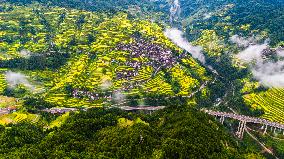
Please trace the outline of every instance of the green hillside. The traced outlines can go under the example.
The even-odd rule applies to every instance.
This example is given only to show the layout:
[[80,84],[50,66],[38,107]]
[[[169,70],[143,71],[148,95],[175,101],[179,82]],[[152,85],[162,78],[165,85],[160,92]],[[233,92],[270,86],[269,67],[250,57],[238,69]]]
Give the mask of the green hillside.
[[259,156],[253,152],[247,151],[239,147],[235,141],[227,134],[222,126],[213,122],[213,119],[197,111],[190,109],[184,109],[171,108],[151,115],[136,114],[128,113],[115,109],[106,109],[97,108],[77,114],[71,114],[66,123],[59,128],[46,131],[42,131],[42,127],[23,123],[15,125],[9,129],[1,130],[0,143],[0,156],[7,158],[60,158],[64,157],[73,158],[186,158],[188,157],[193,158],[197,157],[206,158],[244,158],[247,156]]
[[[215,29],[219,31],[219,33],[223,34],[221,29],[226,26],[226,30],[231,32],[235,34],[237,33],[241,33],[245,35],[249,35],[249,32],[253,30],[256,31],[264,31],[268,33],[272,45],[277,45],[279,42],[284,41],[283,28],[282,26],[284,22],[283,16],[284,2],[281,0],[249,0],[245,3],[241,0],[192,0],[194,1],[181,0],[182,19],[184,19],[184,23],[188,29],[191,34],[195,34],[200,31],[197,29]],[[244,26],[248,24],[249,30],[242,30],[245,28],[240,28],[237,26]]]
[[275,88],[271,89],[269,89],[269,90],[258,93],[252,93],[244,96],[244,98],[247,102],[248,105],[255,109],[259,109],[263,110],[265,114],[264,113],[263,117],[269,120],[281,123],[284,123],[283,114],[284,107],[283,100],[283,96],[284,94],[283,89]]
[[[195,45],[202,46],[208,62],[225,78],[221,80],[224,86],[223,92],[227,92],[227,100],[229,101],[225,107],[232,107],[236,110],[241,110],[242,113],[247,113],[256,110],[256,114],[272,121],[276,121],[282,123],[284,122],[282,118],[284,105],[282,100],[283,92],[283,88],[266,88],[258,83],[257,86],[253,86],[257,81],[250,71],[250,66],[238,65],[243,62],[236,59],[236,55],[249,46],[239,46],[231,41],[231,38],[236,35],[243,38],[241,42],[250,39],[258,39],[254,41],[250,41],[251,45],[264,43],[265,40],[269,39],[268,43],[271,48],[281,46],[284,40],[283,29],[282,24],[284,24],[283,17],[284,2],[280,0],[252,0],[245,3],[239,0],[213,1],[209,0],[193,1],[188,1],[180,0],[182,14],[180,20],[182,26],[186,28],[187,37],[193,41]],[[275,60],[275,57],[265,57],[266,62]],[[247,79],[250,79],[250,82],[243,82]],[[232,87],[234,91],[227,91]]]
[[[27,74],[40,73],[33,79],[39,79],[46,73],[38,70],[45,70],[50,76],[49,70],[53,70],[52,74],[52,79],[45,81],[45,92],[41,94],[45,101],[55,106],[76,107],[84,107],[109,105],[109,101],[113,103],[127,99],[142,98],[164,96],[188,96],[193,92],[199,88],[202,84],[210,79],[206,74],[206,70],[201,66],[191,57],[173,44],[164,36],[162,28],[156,24],[144,20],[130,19],[123,13],[110,17],[106,15],[91,12],[75,10],[69,10],[62,8],[46,8],[44,7],[40,10],[31,9],[34,7],[42,7],[37,5],[33,5],[30,7],[25,7],[19,6],[1,13],[2,24],[6,29],[2,31],[3,39],[2,45],[9,49],[4,50],[1,63],[3,67],[23,70],[27,70]],[[23,51],[30,53],[31,58],[20,57]],[[29,64],[33,62],[37,63],[40,59],[39,64],[32,67]],[[10,4],[4,4],[3,7],[10,7]],[[24,15],[21,19],[18,14]],[[122,96],[120,99],[115,96]],[[14,48],[14,50],[8,50]]]
[[[283,72],[284,52],[280,52],[283,45],[283,13],[284,5],[282,0],[250,0],[246,2],[239,0],[112,0],[0,0],[0,153],[0,158],[215,158],[253,158],[257,159],[277,157],[283,158],[283,133],[272,127],[264,134],[263,125],[246,123],[243,138],[236,138],[236,132],[240,129],[238,120],[232,119],[214,118],[204,114],[203,109],[226,112],[266,119],[275,122],[284,124],[284,93],[283,88],[265,85],[253,72],[260,69],[263,64],[271,64],[271,72],[263,72],[268,76]],[[245,52],[257,58],[247,63],[237,55]],[[259,45],[267,45],[266,49],[259,51]],[[205,61],[194,59],[199,54]],[[168,32],[175,31],[176,35],[168,36]],[[217,123],[220,119],[223,125]],[[174,13],[176,17],[171,17]]]
[[[60,69],[60,76],[54,80],[50,90],[48,93],[47,101],[52,102],[64,102],[68,106],[76,105],[81,106],[87,105],[94,106],[102,104],[105,100],[105,96],[115,96],[114,92],[120,93],[124,96],[132,96],[147,97],[147,95],[162,95],[167,96],[182,95],[186,96],[198,88],[204,82],[209,79],[205,75],[205,70],[189,56],[178,58],[183,53],[180,49],[176,47],[168,40],[164,36],[161,28],[146,21],[132,21],[127,19],[126,15],[118,15],[111,19],[104,21],[96,29],[96,41],[89,45],[90,49],[89,55],[85,54],[72,58],[67,65]],[[82,99],[74,98],[69,99],[63,98],[71,95],[76,96],[81,96]],[[89,102],[91,97],[94,102]],[[174,88],[178,87],[182,89]]]

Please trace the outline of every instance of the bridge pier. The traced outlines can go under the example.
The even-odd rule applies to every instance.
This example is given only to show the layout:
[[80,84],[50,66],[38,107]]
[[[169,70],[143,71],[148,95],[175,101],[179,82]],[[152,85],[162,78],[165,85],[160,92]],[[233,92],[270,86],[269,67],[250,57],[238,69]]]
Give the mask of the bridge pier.
[[242,131],[241,129],[241,134],[240,138],[242,139],[244,134],[244,132],[246,125],[246,121],[244,121],[243,124]]
[[237,130],[236,134],[241,140],[243,138],[244,132],[246,125],[246,121],[241,121],[239,122],[238,131]]
[[262,125],[260,129],[263,130],[264,129],[264,125]]
[[239,122],[238,128],[236,133],[237,135],[240,130],[241,125],[241,121],[239,121]]
[[265,135],[267,131],[267,127],[268,127],[266,124],[265,129],[263,135]]
[[221,116],[220,121],[223,125],[225,118],[224,116]]

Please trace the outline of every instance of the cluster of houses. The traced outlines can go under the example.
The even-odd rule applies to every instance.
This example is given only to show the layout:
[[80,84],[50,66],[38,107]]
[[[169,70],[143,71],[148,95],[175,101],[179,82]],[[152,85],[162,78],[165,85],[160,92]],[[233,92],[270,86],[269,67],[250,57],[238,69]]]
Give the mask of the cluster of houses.
[[8,114],[17,110],[17,107],[15,106],[11,106],[4,108],[0,108],[0,115]]
[[[146,40],[136,37],[134,38],[135,42],[128,44],[118,44],[115,49],[116,50],[130,52],[127,58],[128,60],[120,64],[127,67],[125,70],[116,72],[116,79],[120,80],[121,79],[132,81],[122,87],[120,91],[126,92],[141,85],[141,82],[133,81],[132,80],[133,77],[138,75],[139,70],[144,66],[150,66],[155,69],[155,73],[156,72],[163,68],[169,68],[173,67],[176,63],[177,59],[173,55],[172,51],[169,49],[163,48],[161,45],[148,42]],[[72,96],[76,98],[86,98],[92,100],[96,100],[103,99],[112,100],[112,95],[116,92],[104,92],[102,93],[86,91],[76,89],[72,91]],[[112,60],[112,62],[117,62],[116,60]]]
[[266,58],[267,56],[280,55],[282,58],[284,55],[284,46],[280,46],[276,48],[269,48],[269,47],[263,50],[262,53],[263,58]]
[[172,51],[170,49],[164,48],[158,44],[150,43],[143,39],[139,38],[135,38],[135,42],[130,44],[118,44],[115,49],[116,50],[125,51],[130,53],[128,58],[131,60],[125,62],[124,65],[133,68],[126,71],[120,72],[117,73],[117,78],[120,79],[129,79],[134,76],[138,75],[138,73],[139,69],[143,66],[149,66],[153,67],[157,72],[158,69],[165,68],[170,68],[174,65],[175,65],[177,60],[173,55]]
[[42,110],[42,111],[54,114],[63,114],[68,112],[77,111],[79,110],[75,108],[49,108],[51,109],[46,109]]
[[96,92],[86,91],[75,89],[74,89],[72,93],[72,96],[75,98],[87,98],[91,100],[96,100],[100,99],[104,98],[102,99],[108,99],[109,101],[112,97],[112,93],[110,92],[98,93]]

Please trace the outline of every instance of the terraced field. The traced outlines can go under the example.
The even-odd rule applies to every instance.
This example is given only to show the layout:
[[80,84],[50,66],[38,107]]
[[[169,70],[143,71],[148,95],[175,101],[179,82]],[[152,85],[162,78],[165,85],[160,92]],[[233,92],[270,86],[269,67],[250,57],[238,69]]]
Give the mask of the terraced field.
[[14,112],[14,113],[2,115],[0,117],[0,124],[2,125],[6,125],[12,123],[16,124],[17,123],[24,122],[22,121],[27,121],[33,123],[35,123],[39,121],[40,117],[39,115],[35,114],[26,113],[22,113]]
[[[103,22],[98,26],[96,36],[97,40],[90,45],[92,52],[97,57],[91,58],[89,54],[84,54],[75,57],[69,61],[69,63],[60,70],[60,76],[53,81],[54,85],[47,93],[47,101],[52,102],[57,105],[64,105],[69,107],[73,106],[101,106],[107,100],[116,101],[117,96],[124,98],[128,95],[138,95],[150,93],[165,95],[173,95],[176,93],[173,92],[174,82],[182,88],[177,94],[183,95],[187,95],[194,89],[200,85],[205,75],[205,71],[201,70],[198,74],[201,80],[194,79],[188,69],[185,73],[183,68],[181,67],[183,59],[191,61],[191,66],[199,65],[189,56],[179,59],[173,52],[181,54],[181,50],[173,45],[163,34],[161,28],[154,24],[144,21],[131,21],[124,15],[120,15]],[[166,74],[172,78],[170,82]],[[190,72],[197,72],[194,69]],[[70,89],[66,91],[66,86]]]
[[2,96],[0,94],[0,108],[6,108],[11,107],[20,108],[22,105],[22,101],[12,97]]
[[58,117],[53,121],[49,124],[49,128],[58,127],[62,126],[60,125],[62,124],[66,121],[69,116],[69,112],[66,113]]
[[0,75],[0,93],[1,95],[4,91],[7,85],[6,78],[5,80],[5,76],[2,72]]
[[[35,71],[25,70],[26,73],[36,79],[45,79],[40,81],[44,83],[46,91],[40,94],[46,102],[59,106],[70,107],[98,107],[109,104],[105,103],[115,103],[131,96],[140,96],[141,98],[151,95],[173,96],[174,95],[187,96],[199,88],[202,84],[211,79],[206,74],[205,69],[196,62],[192,57],[185,53],[164,36],[163,28],[154,23],[146,20],[129,19],[125,13],[119,13],[115,16],[109,17],[105,14],[57,7],[47,8],[36,5],[24,6],[12,6],[5,3],[1,5],[4,11],[0,13],[1,28],[5,28],[0,33],[2,53],[0,58],[4,61],[8,61],[12,59],[25,58],[28,56],[49,56],[52,54],[58,54],[65,53],[69,54],[68,62],[52,72],[48,68],[41,71]],[[43,75],[46,71],[50,77]],[[4,9],[11,7],[13,9]]]
[[[100,18],[104,18],[104,15],[99,15],[89,12],[67,9],[55,7],[56,8],[49,8],[38,6],[37,5],[28,7],[20,6],[12,6],[12,5],[3,3],[1,6],[5,10],[0,13],[0,23],[1,27],[0,38],[5,40],[0,42],[1,50],[2,53],[0,58],[3,60],[25,56],[23,51],[33,54],[46,53],[50,51],[51,45],[59,48],[57,49],[64,49],[68,48],[73,53],[89,49],[87,45],[84,45],[89,41],[86,41],[87,37],[92,38],[90,34],[94,31],[93,26],[97,23]],[[78,44],[76,47],[70,47],[70,42],[75,39]],[[84,16],[87,17],[88,21],[84,21]],[[80,20],[85,22],[82,26]],[[4,8],[11,8],[7,10]],[[55,37],[53,39],[49,37]]]
[[253,93],[244,96],[244,98],[247,104],[252,106],[253,108],[260,109],[264,110],[265,114],[264,113],[263,118],[273,121],[281,123],[284,123],[284,89],[278,89],[274,88],[257,94]]

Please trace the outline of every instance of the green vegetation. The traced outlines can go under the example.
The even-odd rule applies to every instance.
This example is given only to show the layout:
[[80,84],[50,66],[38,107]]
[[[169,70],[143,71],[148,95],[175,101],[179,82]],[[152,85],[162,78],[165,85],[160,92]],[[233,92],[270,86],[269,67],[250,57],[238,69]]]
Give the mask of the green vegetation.
[[6,80],[4,75],[2,74],[0,74],[0,94],[4,93],[6,86]]
[[193,44],[197,45],[202,46],[204,50],[208,55],[210,57],[214,56],[218,58],[219,57],[220,57],[223,52],[227,50],[224,49],[226,49],[224,45],[224,40],[219,37],[218,37],[217,33],[213,30],[204,30],[201,32],[201,36],[196,40],[197,41]]
[[[206,108],[229,112],[233,110],[241,114],[260,117],[284,124],[283,111],[283,88],[264,89],[254,78],[246,65],[239,65],[240,61],[234,56],[246,47],[233,44],[230,39],[234,34],[247,38],[256,36],[259,43],[270,37],[270,46],[283,46],[283,3],[277,0],[260,0],[244,2],[239,0],[201,0],[195,1],[181,0],[181,16],[171,24],[184,31],[192,45],[201,46],[206,59],[206,64],[202,64],[171,42],[164,34],[164,30],[168,27],[170,2],[163,0],[154,1],[144,0],[60,0],[0,0],[0,105],[1,111],[0,126],[0,158],[262,158],[267,156],[253,139],[246,134],[242,142],[227,132],[234,132],[236,122],[228,120],[224,123],[227,129],[196,109]],[[264,136],[256,130],[254,134],[271,148],[279,158],[283,156],[282,135]],[[122,106],[167,106],[164,110],[148,113],[144,111],[127,112],[112,108]],[[49,108],[68,110],[66,107],[78,108],[70,112],[47,113]],[[9,72],[15,73],[9,78]]]
[[66,123],[66,121],[69,116],[69,112],[66,113],[58,117],[50,123],[48,128],[58,127],[62,126],[60,125],[63,124],[65,121]]
[[263,118],[273,121],[281,123],[284,123],[283,115],[284,105],[283,97],[284,93],[283,89],[279,89],[273,88],[274,89],[269,89],[269,90],[257,93],[252,93],[244,96],[244,98],[248,105],[255,109],[262,109],[264,112]]
[[16,98],[4,96],[0,96],[0,108],[14,107],[18,108],[16,107],[21,107],[22,105],[22,101],[18,101]]
[[284,23],[283,14],[283,10],[284,8],[283,1],[279,0],[250,0],[245,2],[240,0],[226,0],[222,1],[210,0],[192,0],[194,1],[181,0],[182,12],[182,19],[185,19],[183,23],[187,29],[188,34],[192,36],[188,38],[198,37],[204,29],[214,30],[223,35],[228,36],[227,32],[231,34],[230,36],[237,34],[249,35],[264,32],[268,33],[272,45],[276,46],[279,42],[284,41],[283,29],[284,28],[280,26]]
[[[128,18],[127,14],[121,13],[117,15],[109,16],[103,13],[99,13],[55,7],[45,7],[38,4],[33,4],[27,7],[23,6],[16,6],[5,3],[1,6],[5,9],[1,14],[2,25],[4,29],[2,32],[4,48],[13,48],[18,47],[12,51],[10,50],[3,50],[3,56],[0,65],[6,68],[14,68],[23,70],[35,80],[45,84],[45,92],[41,92],[39,96],[52,105],[63,107],[99,107],[105,105],[108,100],[106,96],[115,96],[112,92],[118,92],[127,98],[131,98],[134,96],[146,97],[153,94],[168,96],[179,95],[188,96],[203,83],[210,79],[206,74],[205,69],[189,56],[184,57],[180,60],[177,56],[183,52],[167,39],[163,34],[163,28],[153,23],[144,20],[132,19]],[[144,46],[138,49],[145,51],[139,55],[135,49],[134,45],[138,45],[142,42]],[[163,53],[170,53],[166,63],[162,59]],[[157,53],[161,55],[151,55],[154,50],[150,48],[161,49]],[[132,46],[132,50],[123,50]],[[82,93],[79,95],[73,95],[77,92]],[[159,67],[159,64],[165,66]],[[18,17],[19,14],[24,16]]]
[[123,0],[91,0],[87,1],[73,0],[66,0],[62,1],[52,0],[4,0],[4,1],[15,4],[22,5],[26,4],[39,3],[43,5],[50,6],[56,6],[68,8],[74,8],[82,10],[86,10],[100,12],[105,12],[109,14],[118,13],[116,12],[126,11],[130,13],[141,17],[141,16],[145,15],[153,17],[156,16],[153,14],[161,14],[160,12],[168,11],[169,8],[167,2],[160,1],[130,0],[127,1]]
[[184,158],[188,157],[193,158],[197,157],[206,158],[244,158],[241,156],[249,154],[243,149],[239,148],[232,138],[224,132],[224,128],[220,125],[215,123],[213,119],[195,110],[183,108],[171,108],[149,115],[126,113],[116,109],[111,109],[105,110],[100,108],[96,108],[87,111],[74,114],[70,114],[70,118],[59,128],[46,131],[42,131],[42,127],[32,125],[25,123],[14,125],[1,131],[0,135],[1,157],[12,158],[40,158],[44,157],[51,158],[59,157],[82,158],[180,158]]
[[40,120],[40,116],[36,114],[25,113],[21,113],[16,112],[9,114],[1,115],[0,120],[0,124],[3,125],[14,124],[24,122],[36,123]]

